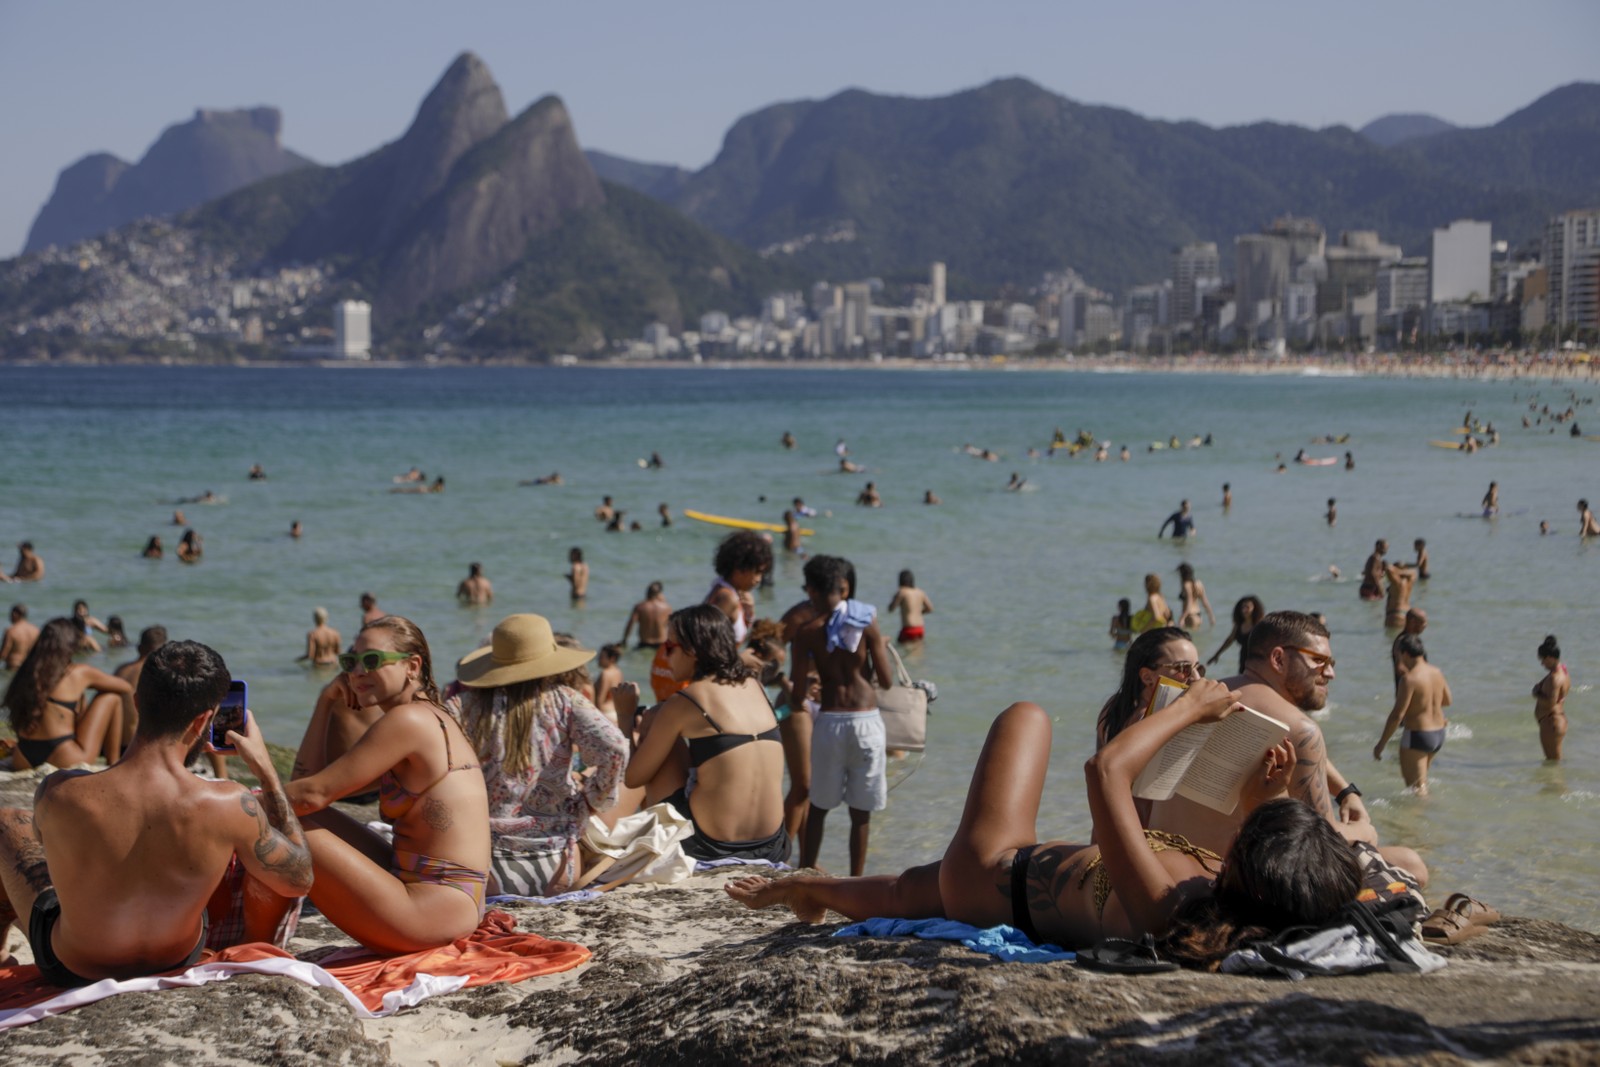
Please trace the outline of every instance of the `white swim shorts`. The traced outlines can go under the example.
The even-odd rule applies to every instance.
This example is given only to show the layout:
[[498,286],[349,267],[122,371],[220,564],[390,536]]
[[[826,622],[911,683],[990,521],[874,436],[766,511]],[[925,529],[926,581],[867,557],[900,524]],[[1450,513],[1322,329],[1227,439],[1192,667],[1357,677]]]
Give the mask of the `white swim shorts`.
[[887,808],[885,729],[879,710],[864,711],[824,711],[814,716],[811,744],[811,783],[810,802],[820,809],[831,810],[842,802],[857,810],[878,811]]

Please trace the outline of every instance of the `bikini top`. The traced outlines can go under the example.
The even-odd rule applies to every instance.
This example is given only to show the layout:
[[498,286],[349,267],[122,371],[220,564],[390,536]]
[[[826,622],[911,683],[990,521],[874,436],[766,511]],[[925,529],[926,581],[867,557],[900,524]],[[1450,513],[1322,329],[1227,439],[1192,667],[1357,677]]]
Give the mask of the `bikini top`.
[[686,692],[680,692],[718,733],[710,736],[684,739],[688,748],[690,767],[697,767],[712,758],[752,742],[761,741],[781,742],[780,730],[776,725],[758,734],[727,734],[698,702]]
[[453,764],[450,752],[449,730],[442,718],[436,718],[444,737],[447,761],[446,772],[424,789],[415,793],[406,789],[399,781],[392,770],[386,772],[379,778],[379,810],[382,818],[392,824],[407,816],[417,801],[441,782],[448,774],[456,771],[481,769],[478,763],[457,766]]

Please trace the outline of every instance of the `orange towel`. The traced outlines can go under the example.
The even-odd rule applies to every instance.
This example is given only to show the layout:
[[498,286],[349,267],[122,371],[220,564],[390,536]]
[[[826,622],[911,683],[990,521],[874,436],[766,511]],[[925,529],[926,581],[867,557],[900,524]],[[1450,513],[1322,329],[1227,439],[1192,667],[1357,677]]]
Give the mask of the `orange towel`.
[[[516,932],[514,918],[504,911],[490,910],[473,934],[445,946],[398,956],[383,956],[358,947],[339,950],[317,964],[349,989],[369,1011],[378,1011],[385,993],[406,989],[418,975],[466,976],[468,987],[503,982],[513,983],[574,968],[591,958],[590,950],[580,945]],[[35,965],[0,968],[0,1011],[20,1009],[60,996],[66,991],[40,981]],[[204,954],[197,966],[213,963],[244,963],[270,959],[294,959],[291,955],[266,943],[251,943]]]

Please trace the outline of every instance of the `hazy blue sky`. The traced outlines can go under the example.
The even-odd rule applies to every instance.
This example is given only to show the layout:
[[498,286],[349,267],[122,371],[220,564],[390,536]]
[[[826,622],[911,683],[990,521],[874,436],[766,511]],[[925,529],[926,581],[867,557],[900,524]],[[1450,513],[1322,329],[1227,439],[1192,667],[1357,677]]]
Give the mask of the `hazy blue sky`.
[[166,0],[0,0],[0,257],[18,251],[59,170],[94,150],[137,160],[165,126],[189,118],[196,107],[280,106],[285,115],[284,144],[321,162],[343,162],[403,133],[421,99],[459,51],[474,50],[488,63],[514,113],[549,92],[564,97],[584,145],[639,159],[699,167],[714,157],[725,131],[739,116],[778,100],[825,97],[851,86],[892,94],[936,96],[1017,74],[1078,101],[1116,105],[1148,116],[1229,125],[1267,119],[1310,126],[1360,125],[1389,112],[1428,112],[1462,125],[1489,125],[1563,83],[1600,79],[1598,0],[1346,0],[1337,4],[1248,0],[1082,3],[1071,0],[975,3],[814,0],[785,4],[724,0],[388,3],[288,0],[244,4]]

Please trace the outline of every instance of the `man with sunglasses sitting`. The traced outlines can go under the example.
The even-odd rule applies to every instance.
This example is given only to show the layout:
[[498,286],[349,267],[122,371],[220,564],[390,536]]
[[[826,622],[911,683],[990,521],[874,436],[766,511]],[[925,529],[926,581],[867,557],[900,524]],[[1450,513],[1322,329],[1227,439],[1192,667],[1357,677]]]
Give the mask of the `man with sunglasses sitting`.
[[[1378,845],[1378,836],[1355,787],[1329,761],[1320,726],[1305,713],[1324,708],[1335,665],[1328,630],[1312,616],[1291,610],[1268,613],[1250,631],[1244,673],[1222,680],[1229,689],[1238,690],[1241,703],[1288,725],[1296,756],[1288,792],[1325,816],[1350,841]],[[1154,803],[1148,828],[1175,833],[1202,847],[1225,853],[1237,831],[1242,813],[1227,816],[1177,795],[1169,800]],[[1426,868],[1413,851],[1404,848],[1382,850],[1388,858],[1426,882]]]

